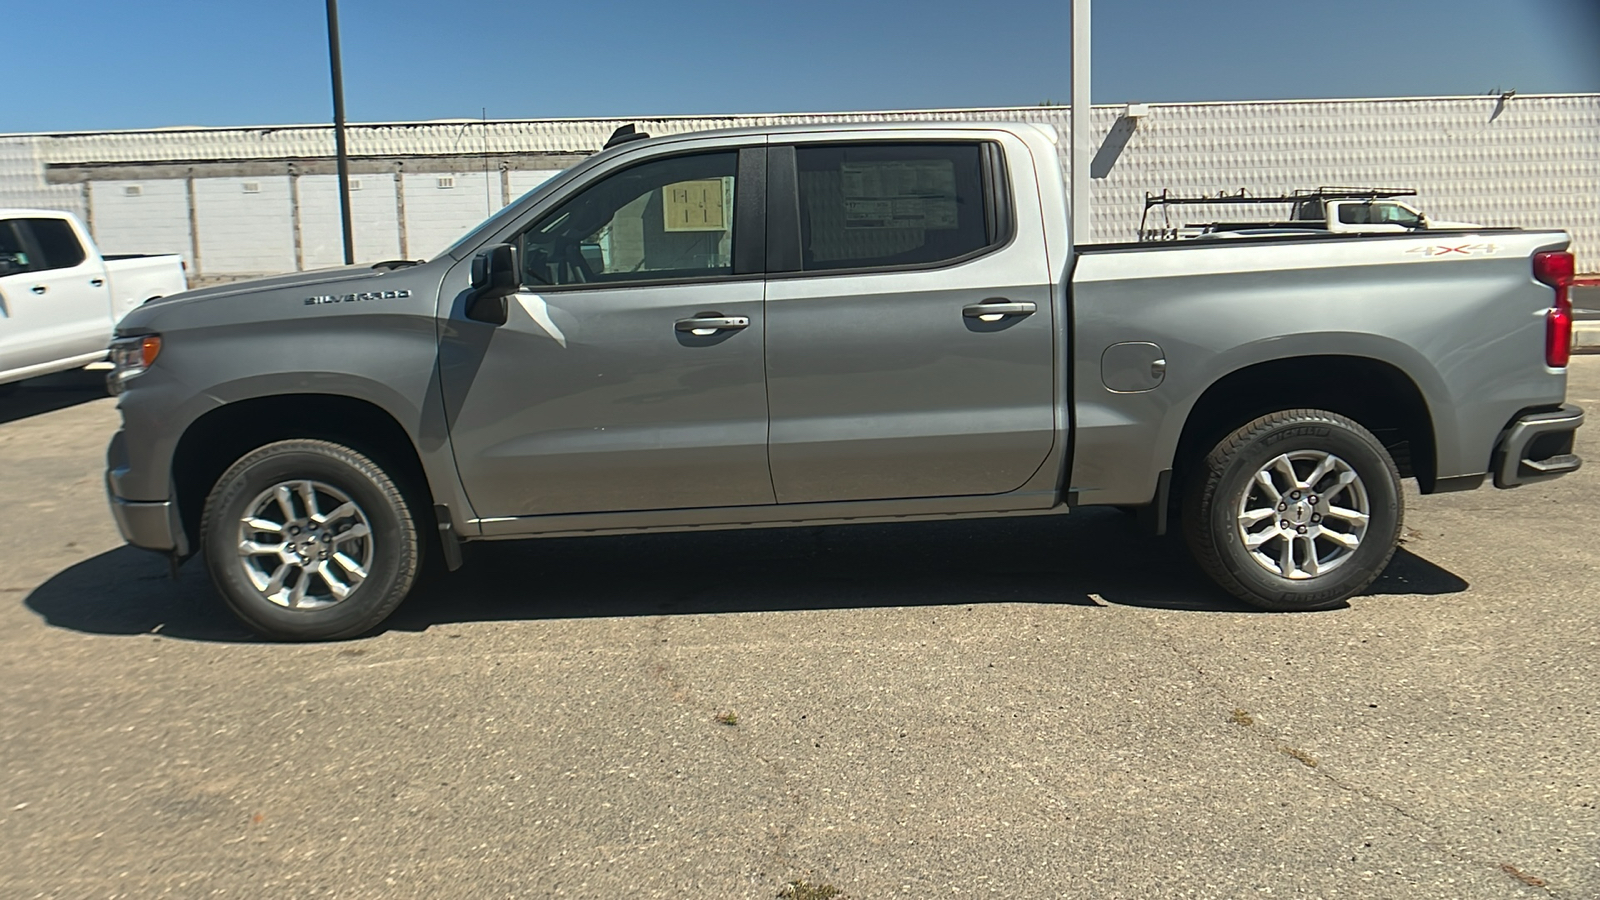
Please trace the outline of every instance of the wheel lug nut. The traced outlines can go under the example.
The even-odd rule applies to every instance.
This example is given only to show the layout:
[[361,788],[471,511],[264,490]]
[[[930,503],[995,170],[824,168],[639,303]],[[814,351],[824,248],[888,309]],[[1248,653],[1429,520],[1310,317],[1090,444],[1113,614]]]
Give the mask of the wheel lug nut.
[[1296,491],[1292,491],[1290,496],[1292,500],[1293,499],[1298,500],[1301,496],[1299,491],[1297,489]]
[[1280,511],[1286,511],[1288,507],[1286,503],[1280,503],[1277,508]]
[[1308,530],[1307,526],[1303,525],[1298,526],[1296,530],[1298,534],[1303,535],[1307,534]]
[[1314,513],[1311,517],[1311,523],[1315,524],[1320,523],[1322,517],[1318,514]]
[[1280,522],[1280,528],[1286,529],[1290,527],[1290,523],[1288,519],[1282,519]]

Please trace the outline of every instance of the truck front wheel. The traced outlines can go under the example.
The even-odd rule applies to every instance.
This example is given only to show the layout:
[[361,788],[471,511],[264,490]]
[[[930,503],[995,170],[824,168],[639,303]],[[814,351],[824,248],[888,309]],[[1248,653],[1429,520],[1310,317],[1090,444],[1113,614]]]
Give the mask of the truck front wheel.
[[1190,477],[1183,503],[1183,528],[1187,545],[1200,567],[1222,588],[1254,606],[1274,611],[1306,611],[1335,606],[1369,586],[1385,568],[1397,546],[1402,513],[1400,477],[1390,454],[1368,430],[1342,415],[1314,408],[1274,412],[1242,426],[1211,450]]
[[260,447],[235,462],[215,485],[205,503],[200,539],[212,580],[232,611],[247,625],[264,636],[282,640],[332,640],[362,635],[383,621],[405,598],[417,575],[421,551],[417,527],[401,491],[383,470],[356,450],[323,440],[286,440]]

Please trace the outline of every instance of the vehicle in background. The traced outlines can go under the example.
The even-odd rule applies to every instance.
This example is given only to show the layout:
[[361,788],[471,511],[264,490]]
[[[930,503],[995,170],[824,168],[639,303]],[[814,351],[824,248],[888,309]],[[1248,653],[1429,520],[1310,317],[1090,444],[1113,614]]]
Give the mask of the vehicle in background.
[[128,312],[149,300],[186,291],[187,277],[180,255],[101,255],[77,217],[58,211],[0,208],[0,392],[23,379],[79,367],[105,359],[116,323]]
[[1087,505],[1136,509],[1152,534],[1179,526],[1199,566],[1227,592],[1267,610],[1322,610],[1366,589],[1398,546],[1406,477],[1424,494],[1544,481],[1579,468],[1572,444],[1584,412],[1565,402],[1574,261],[1565,232],[1486,229],[1445,239],[1425,234],[1266,235],[1222,241],[1074,245],[1056,134],[1041,125],[939,122],[757,128],[617,142],[496,214],[431,261],[347,267],[200,290],[140,306],[118,326],[112,379],[124,425],[108,447],[107,491],[123,536],[180,560],[201,551],[223,601],[257,632],[285,640],[351,637],[376,627],[409,593],[425,555],[459,567],[463,540],[1062,514]]
[[[1413,189],[1347,187],[1324,186],[1311,191],[1300,190],[1287,195],[1253,196],[1241,188],[1238,194],[1194,197],[1176,196],[1165,190],[1160,194],[1146,194],[1144,215],[1141,220],[1140,237],[1142,241],[1185,239],[1241,232],[1254,234],[1329,233],[1357,234],[1368,233],[1404,233],[1418,231],[1480,229],[1485,226],[1474,223],[1434,220],[1395,197],[1416,195]],[[1289,204],[1293,206],[1289,219],[1276,221],[1222,221],[1155,228],[1146,228],[1151,208],[1178,205],[1272,205]]]

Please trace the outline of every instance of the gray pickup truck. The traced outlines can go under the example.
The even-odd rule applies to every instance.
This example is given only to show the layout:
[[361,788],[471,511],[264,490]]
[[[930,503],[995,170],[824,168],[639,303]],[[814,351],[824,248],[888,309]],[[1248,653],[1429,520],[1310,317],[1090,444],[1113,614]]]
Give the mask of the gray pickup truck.
[[201,550],[222,598],[252,628],[277,639],[336,639],[372,630],[404,600],[427,556],[455,569],[463,540],[1065,513],[1091,504],[1135,509],[1155,534],[1177,523],[1201,568],[1230,593],[1269,610],[1323,609],[1364,590],[1391,559],[1401,525],[1403,477],[1426,493],[1525,484],[1577,469],[1572,440],[1584,414],[1564,401],[1571,325],[1567,234],[1490,229],[1443,235],[1339,235],[1073,247],[1056,135],[1040,125],[933,124],[769,128],[618,141],[504,209],[434,259],[299,274],[184,293],[144,305],[122,320],[113,349],[123,426],[109,446],[108,487],[116,520],[129,543],[183,559]]

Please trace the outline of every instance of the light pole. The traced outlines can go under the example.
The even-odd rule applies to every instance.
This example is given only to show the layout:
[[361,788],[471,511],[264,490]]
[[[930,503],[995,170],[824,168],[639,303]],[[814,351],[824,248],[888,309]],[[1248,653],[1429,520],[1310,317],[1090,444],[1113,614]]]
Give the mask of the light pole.
[[1090,56],[1090,0],[1072,0],[1071,15],[1071,97],[1069,149],[1070,169],[1069,195],[1071,207],[1072,242],[1075,246],[1091,243],[1090,172],[1094,150],[1091,145]]
[[339,188],[343,239],[344,263],[349,265],[354,263],[354,253],[345,122],[345,117],[337,7],[337,0],[327,0],[328,34],[334,110],[337,170]]

